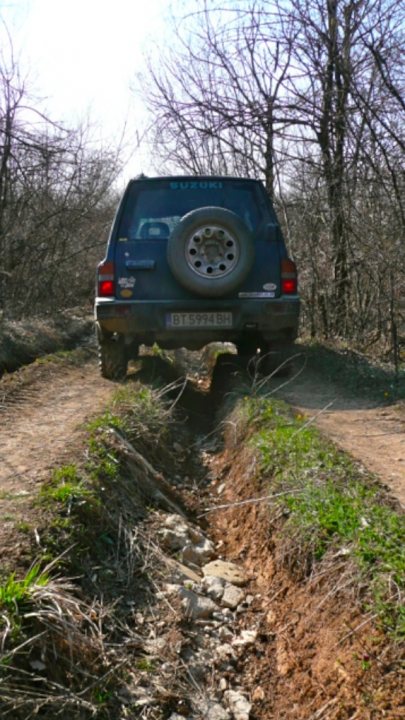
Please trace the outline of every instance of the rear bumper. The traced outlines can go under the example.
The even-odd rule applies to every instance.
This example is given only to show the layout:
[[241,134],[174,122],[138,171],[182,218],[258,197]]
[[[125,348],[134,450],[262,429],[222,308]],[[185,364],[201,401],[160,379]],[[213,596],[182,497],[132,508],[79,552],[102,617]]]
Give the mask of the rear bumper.
[[[297,334],[300,302],[298,296],[292,296],[273,299],[236,299],[232,300],[220,299],[205,301],[197,300],[171,301],[135,301],[125,302],[107,298],[97,298],[95,305],[95,318],[102,332],[120,334],[131,340],[135,338],[141,343],[150,345],[156,342],[164,348],[184,347],[197,348],[214,341],[233,342],[243,336],[249,335],[261,337],[268,341],[280,339],[294,340]],[[167,315],[172,312],[192,312],[203,313],[228,312],[232,313],[232,328],[173,328],[167,326]]]

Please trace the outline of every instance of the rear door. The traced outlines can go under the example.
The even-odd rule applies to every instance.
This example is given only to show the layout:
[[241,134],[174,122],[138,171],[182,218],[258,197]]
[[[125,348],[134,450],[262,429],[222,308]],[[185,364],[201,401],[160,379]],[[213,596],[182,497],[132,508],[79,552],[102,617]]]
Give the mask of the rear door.
[[277,221],[262,185],[258,182],[220,178],[202,178],[179,177],[134,181],[128,187],[115,228],[115,257],[117,296],[124,299],[151,301],[156,300],[179,300],[197,297],[183,287],[173,276],[167,261],[167,239],[180,218],[192,210],[201,207],[224,207],[240,215],[252,233],[255,241],[255,261],[251,271],[241,287],[228,297],[277,297],[280,291],[280,255],[283,245]]

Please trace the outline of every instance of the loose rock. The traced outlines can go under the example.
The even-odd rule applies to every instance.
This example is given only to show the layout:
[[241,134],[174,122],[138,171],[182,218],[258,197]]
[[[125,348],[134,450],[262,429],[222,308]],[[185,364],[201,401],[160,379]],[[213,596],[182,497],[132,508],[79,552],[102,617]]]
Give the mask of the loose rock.
[[169,578],[172,582],[181,581],[189,581],[199,583],[201,578],[195,571],[189,568],[185,565],[171,558],[166,557],[166,561],[167,565],[171,568],[172,572],[171,576]]
[[241,586],[245,585],[248,581],[248,578],[243,569],[234,563],[222,561],[218,559],[208,563],[202,567],[203,574],[205,576],[209,575],[222,578],[223,579],[234,585]]
[[222,578],[208,575],[203,578],[201,584],[202,590],[205,591],[208,596],[217,601],[221,599],[224,592],[225,582]]
[[224,697],[235,720],[249,720],[252,705],[240,692],[229,690],[224,693]]
[[225,643],[221,645],[218,645],[215,649],[215,654],[216,658],[222,661],[230,658],[234,660],[237,659],[233,647],[229,643]]
[[176,530],[169,528],[163,527],[158,530],[158,534],[160,543],[163,547],[173,551],[177,551],[183,548],[189,541],[189,536],[187,530],[181,527]]
[[209,539],[204,539],[203,542],[196,544],[189,544],[184,547],[182,553],[182,559],[183,563],[200,567],[215,555],[215,551],[213,543]]
[[230,583],[226,583],[223,593],[221,601],[221,605],[227,608],[234,609],[243,601],[244,597],[244,593],[241,589]]
[[179,592],[183,599],[181,604],[188,619],[206,619],[212,616],[213,613],[218,610],[218,607],[212,599],[200,596],[190,590],[183,589]]
[[257,630],[243,630],[240,636],[235,638],[232,642],[232,645],[238,647],[245,647],[251,645],[255,643],[257,638]]
[[200,706],[199,704],[198,710],[201,714],[204,720],[231,720],[231,717],[229,713],[223,706],[216,702],[212,701],[202,702]]

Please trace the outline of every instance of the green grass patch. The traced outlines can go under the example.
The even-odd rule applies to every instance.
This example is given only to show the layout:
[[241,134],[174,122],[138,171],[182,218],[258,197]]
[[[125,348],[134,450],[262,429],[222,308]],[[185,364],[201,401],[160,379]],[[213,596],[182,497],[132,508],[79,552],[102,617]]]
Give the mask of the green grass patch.
[[49,518],[48,527],[41,532],[45,542],[47,556],[55,557],[72,547],[68,557],[64,556],[62,565],[75,575],[83,573],[83,568],[99,563],[105,564],[108,555],[116,552],[117,533],[121,531],[122,516],[130,517],[130,507],[135,515],[141,512],[140,499],[128,498],[126,494],[135,488],[132,483],[128,484],[127,471],[118,451],[114,447],[114,432],[132,442],[147,458],[149,449],[159,445],[159,461],[166,463],[166,452],[160,441],[169,433],[171,412],[169,403],[163,391],[142,386],[128,386],[119,388],[112,401],[110,407],[86,426],[88,435],[85,453],[86,461],[81,465],[69,464],[55,470],[50,479],[42,488],[39,494],[39,502],[45,505]]
[[[49,580],[49,576],[47,572],[42,570],[40,564],[36,562],[28,571],[22,579],[17,579],[15,572],[3,579],[0,585],[0,636],[6,628],[6,634],[10,634],[14,643],[19,639],[23,622],[23,616],[29,606],[34,588],[47,586]],[[0,652],[0,666],[3,665],[3,657]]]
[[240,407],[252,431],[250,442],[259,453],[261,473],[269,477],[270,494],[278,495],[276,502],[284,509],[286,517],[283,527],[284,539],[313,561],[320,561],[329,549],[341,550],[357,564],[361,577],[369,583],[374,605],[386,628],[398,636],[405,634],[404,609],[397,601],[404,589],[405,569],[405,557],[404,553],[405,529],[404,517],[387,504],[380,487],[347,456],[328,441],[315,429],[307,425],[302,417],[293,415],[289,408],[281,402],[262,398],[245,398]]
[[17,608],[19,604],[28,598],[33,585],[44,586],[48,583],[49,579],[48,575],[42,571],[39,564],[34,564],[27,573],[21,580],[17,580],[14,573],[9,576],[0,586],[0,606],[13,611]]
[[67,465],[55,470],[52,475],[50,482],[46,484],[41,488],[40,497],[43,501],[60,503],[63,505],[70,505],[74,502],[84,502],[91,497],[91,493],[84,480],[80,475],[79,471],[75,465]]

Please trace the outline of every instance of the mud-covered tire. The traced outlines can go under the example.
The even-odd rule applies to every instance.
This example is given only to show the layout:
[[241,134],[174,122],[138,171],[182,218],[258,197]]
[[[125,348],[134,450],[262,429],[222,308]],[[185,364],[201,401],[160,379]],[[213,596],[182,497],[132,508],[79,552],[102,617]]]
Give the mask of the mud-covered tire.
[[105,339],[100,342],[98,347],[99,355],[99,366],[102,377],[111,380],[122,380],[126,378],[128,362],[126,348],[122,338],[113,338]]
[[254,245],[252,235],[243,220],[230,210],[218,207],[202,207],[183,216],[173,231],[168,241],[167,252],[168,263],[174,276],[183,287],[201,296],[210,297],[219,297],[232,292],[240,286],[252,268],[254,257]]

